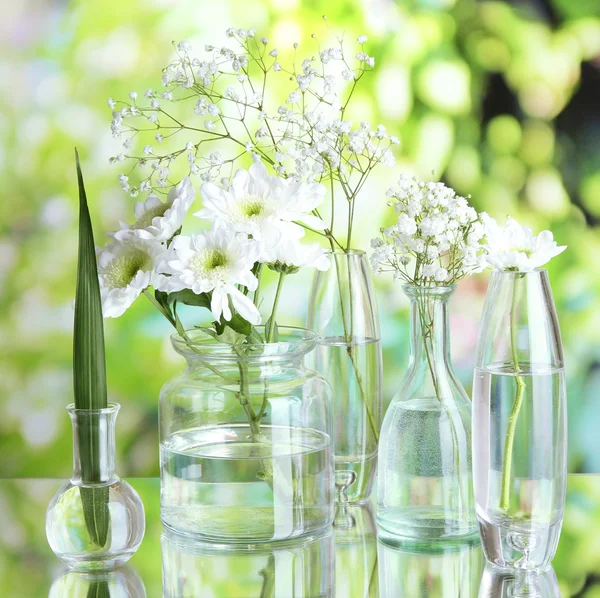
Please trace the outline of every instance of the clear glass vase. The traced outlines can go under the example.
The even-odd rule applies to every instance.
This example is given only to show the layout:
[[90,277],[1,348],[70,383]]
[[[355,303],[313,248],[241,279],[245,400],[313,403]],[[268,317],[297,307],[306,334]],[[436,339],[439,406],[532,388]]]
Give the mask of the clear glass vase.
[[399,597],[422,598],[477,598],[485,559],[482,553],[477,536],[471,536],[470,541],[443,541],[425,546],[408,545],[402,546],[387,544],[382,538],[378,543],[379,579],[380,589],[379,598],[395,598]]
[[377,465],[377,453],[382,413],[382,359],[378,313],[367,256],[363,251],[332,252],[332,266],[327,272],[316,272],[310,300],[307,327],[316,331],[319,336],[319,344],[313,356],[312,366],[328,380],[333,390],[336,486],[339,501],[365,501],[370,495]]
[[300,598],[331,598],[335,595],[334,574],[334,561],[335,557],[333,535],[330,529],[316,535],[271,545],[257,544],[251,549],[196,542],[179,535],[164,533],[161,539],[163,572],[163,598],[196,598],[214,596],[245,598],[271,597]]
[[559,328],[548,277],[545,269],[531,272],[494,272],[491,277],[483,313],[477,351],[474,378],[474,477],[476,505],[483,546],[488,561],[500,566],[536,569],[548,567],[556,551],[563,517],[567,476],[567,430],[566,397],[563,356]]
[[[143,538],[145,529],[144,507],[137,493],[128,483],[117,476],[115,466],[115,425],[119,404],[110,404],[106,409],[92,410],[78,409],[72,404],[67,407],[73,426],[73,477],[55,493],[48,506],[46,516],[46,535],[51,548],[58,557],[73,568],[89,570],[113,568],[127,561],[135,553]],[[99,456],[94,467],[82,457],[82,442],[90,442],[92,452]]]
[[392,541],[396,538],[430,541],[467,536],[476,532],[471,469],[471,404],[452,367],[450,355],[450,341],[448,321],[448,301],[455,287],[424,287],[405,285],[404,290],[411,302],[411,350],[408,371],[388,409],[383,424],[379,450],[378,500],[377,519],[381,535]]
[[164,526],[173,532],[210,541],[248,544],[286,540],[312,533],[329,525],[333,518],[333,447],[330,410],[330,388],[322,376],[304,366],[305,355],[316,347],[316,334],[305,329],[279,327],[279,342],[267,344],[254,343],[234,346],[217,342],[199,331],[189,331],[187,341],[175,334],[172,338],[174,349],[188,360],[186,370],[163,387],[159,404],[161,468],[161,516]]
[[530,598],[561,598],[561,591],[554,570],[549,568],[542,572],[501,568],[488,564],[485,569],[482,578],[478,598],[515,598],[519,597]]

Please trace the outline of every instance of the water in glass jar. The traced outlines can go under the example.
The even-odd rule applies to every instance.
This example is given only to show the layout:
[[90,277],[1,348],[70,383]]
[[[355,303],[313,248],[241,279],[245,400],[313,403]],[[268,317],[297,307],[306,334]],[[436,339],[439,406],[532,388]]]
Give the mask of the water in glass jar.
[[476,506],[485,550],[490,561],[502,565],[511,565],[524,568],[538,568],[547,565],[554,554],[560,533],[566,483],[566,417],[564,400],[564,369],[532,367],[528,364],[520,364],[517,372],[512,364],[502,364],[496,367],[475,370],[473,403],[474,445],[473,453]]
[[260,436],[253,438],[249,426],[240,424],[192,429],[174,434],[161,443],[161,515],[164,525],[176,532],[229,542],[266,542],[297,537],[331,524],[333,482],[331,475],[332,441],[327,435],[312,429],[261,425]]

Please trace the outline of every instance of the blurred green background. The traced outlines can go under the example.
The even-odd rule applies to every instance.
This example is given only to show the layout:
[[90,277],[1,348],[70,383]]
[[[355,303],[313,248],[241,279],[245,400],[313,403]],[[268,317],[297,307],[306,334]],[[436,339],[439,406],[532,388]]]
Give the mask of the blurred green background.
[[[380,168],[360,197],[355,245],[364,249],[386,219],[385,189],[403,172],[425,177],[433,170],[461,194],[471,193],[474,206],[502,219],[508,213],[537,230],[550,228],[569,249],[549,266],[565,346],[569,389],[570,471],[600,472],[600,403],[597,399],[600,382],[600,234],[600,2],[596,0],[523,0],[514,3],[467,0],[348,1],[252,0],[21,0],[3,3],[0,25],[0,448],[1,477],[67,476],[71,467],[71,427],[64,408],[71,400],[71,335],[77,246],[74,144],[80,149],[98,245],[106,232],[116,228],[118,220],[131,220],[132,201],[118,186],[116,169],[107,163],[119,145],[111,138],[107,97],[125,98],[130,91],[160,86],[161,69],[170,61],[173,40],[189,39],[197,48],[221,41],[226,27],[252,27],[281,47],[308,40],[312,31],[323,28],[322,14],[327,13],[329,25],[352,40],[361,33],[370,37],[365,50],[376,57],[376,67],[357,97],[359,119],[383,124],[402,139],[394,169]],[[182,366],[168,342],[169,327],[142,297],[123,318],[105,321],[110,399],[123,405],[117,424],[121,474],[143,476],[158,474],[157,398],[161,385]],[[407,301],[390,279],[377,280],[385,363],[385,399],[389,401],[404,371],[407,357]],[[469,391],[478,323],[488,275],[462,281],[452,303],[453,358],[460,377]],[[283,302],[288,323],[303,323],[310,272],[291,277]]]

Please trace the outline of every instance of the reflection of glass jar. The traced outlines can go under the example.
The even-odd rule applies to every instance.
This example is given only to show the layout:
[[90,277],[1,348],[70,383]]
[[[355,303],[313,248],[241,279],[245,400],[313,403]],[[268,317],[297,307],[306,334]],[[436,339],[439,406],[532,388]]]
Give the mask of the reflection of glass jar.
[[561,593],[554,570],[550,568],[543,572],[500,569],[488,563],[483,574],[478,598],[561,598]]
[[167,533],[162,536],[163,598],[197,598],[207,596],[229,596],[239,598],[275,597],[298,598],[330,597],[334,595],[334,544],[332,532],[328,530],[325,534],[271,545],[267,547],[256,546],[252,550],[195,542],[181,536]]
[[333,461],[329,386],[320,375],[304,367],[304,358],[316,345],[316,335],[309,330],[281,327],[278,332],[279,343],[246,343],[234,346],[220,343],[198,331],[189,331],[189,341],[175,335],[172,346],[187,359],[187,370],[163,386],[160,398],[161,479],[161,517],[165,526],[176,533],[231,543],[249,543],[287,540],[322,529],[331,523],[333,516]]
[[336,595],[345,598],[361,598],[378,596],[377,551],[377,531],[372,503],[337,503],[334,524],[336,551]]
[[410,596],[410,598],[476,598],[478,594],[484,560],[478,539],[471,539],[467,542],[440,542],[436,544],[408,544],[391,546],[380,540],[378,543],[380,598],[396,598],[400,596]]
[[74,571],[68,571],[55,580],[50,590],[48,598],[89,598],[93,597],[112,598],[146,598],[146,593],[144,585],[137,573],[129,567],[125,566],[111,571],[84,572]]

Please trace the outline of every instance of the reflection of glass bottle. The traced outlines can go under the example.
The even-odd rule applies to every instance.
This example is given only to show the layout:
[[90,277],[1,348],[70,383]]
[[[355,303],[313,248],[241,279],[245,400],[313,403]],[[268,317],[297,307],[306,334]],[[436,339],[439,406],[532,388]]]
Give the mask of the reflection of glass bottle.
[[137,573],[130,567],[124,566],[111,571],[86,572],[72,571],[67,571],[55,580],[49,592],[49,598],[97,598],[146,598],[146,593],[144,585]]
[[390,546],[380,540],[378,544],[380,597],[387,598],[409,597],[414,598],[477,598],[484,560],[478,539],[467,542],[441,542],[436,545],[412,544]]
[[540,573],[531,571],[500,569],[488,563],[483,574],[478,598],[560,598],[561,595],[554,569],[550,568]]
[[334,596],[334,535],[330,530],[324,534],[314,537],[279,543],[268,548],[255,545],[254,549],[243,549],[235,547],[194,542],[187,538],[166,533],[162,536],[163,598],[196,598],[204,596],[234,596],[238,598],[274,597],[282,596],[293,598],[328,598]]
[[378,598],[377,551],[377,533],[373,507],[371,502],[360,504],[351,504],[337,503],[336,508],[336,514],[334,522],[335,538],[336,596],[343,598]]

